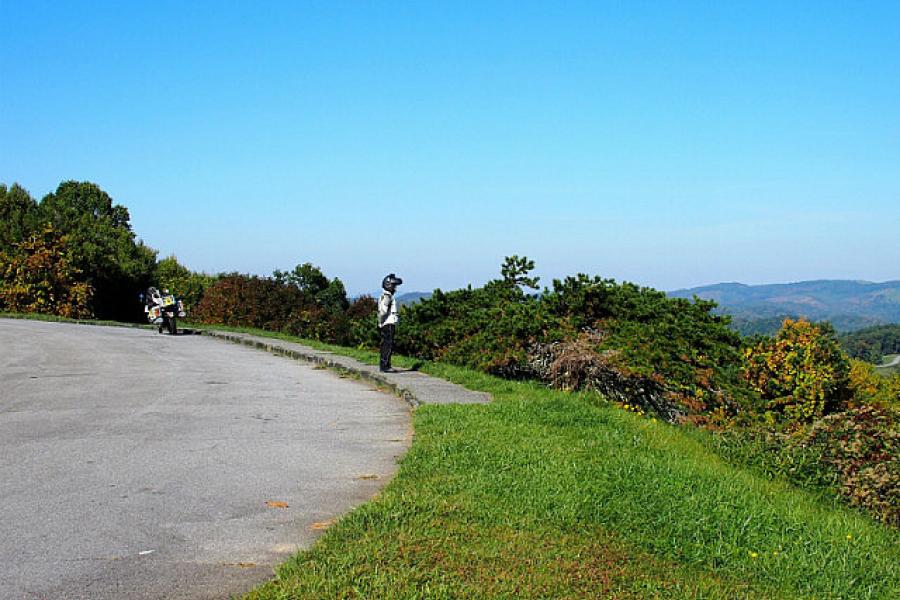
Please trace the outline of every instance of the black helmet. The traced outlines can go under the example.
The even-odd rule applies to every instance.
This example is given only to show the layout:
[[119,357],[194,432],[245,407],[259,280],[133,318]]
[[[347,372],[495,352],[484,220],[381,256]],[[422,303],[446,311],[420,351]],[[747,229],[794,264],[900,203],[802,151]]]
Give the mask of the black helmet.
[[403,283],[402,279],[397,277],[394,273],[391,273],[385,277],[382,282],[382,287],[383,289],[391,291],[395,288]]

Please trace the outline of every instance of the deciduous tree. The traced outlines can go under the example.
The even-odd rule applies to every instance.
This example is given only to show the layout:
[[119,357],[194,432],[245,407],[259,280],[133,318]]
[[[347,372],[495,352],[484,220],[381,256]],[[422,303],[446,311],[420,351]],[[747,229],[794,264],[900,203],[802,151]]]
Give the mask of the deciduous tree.
[[41,199],[39,215],[42,221],[51,223],[54,229],[67,237],[72,265],[80,271],[82,278],[95,289],[94,310],[98,317],[132,321],[140,316],[139,292],[152,281],[156,263],[156,252],[137,240],[131,227],[129,211],[125,207],[114,203],[111,197],[94,183],[67,181],[60,184],[56,190]]
[[91,287],[79,279],[80,271],[71,264],[67,249],[67,239],[48,225],[23,242],[16,244],[12,252],[0,250],[0,308],[6,311],[51,314],[76,318],[87,318],[93,316],[90,309]]

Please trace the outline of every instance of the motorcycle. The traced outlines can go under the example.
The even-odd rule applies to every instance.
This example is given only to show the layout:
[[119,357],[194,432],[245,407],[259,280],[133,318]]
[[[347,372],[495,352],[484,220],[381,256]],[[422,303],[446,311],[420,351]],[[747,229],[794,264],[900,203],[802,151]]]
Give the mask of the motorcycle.
[[161,293],[156,288],[150,287],[145,296],[145,311],[149,322],[157,326],[159,334],[165,329],[172,335],[177,335],[177,318],[184,318],[186,314],[182,300],[177,298],[166,290]]

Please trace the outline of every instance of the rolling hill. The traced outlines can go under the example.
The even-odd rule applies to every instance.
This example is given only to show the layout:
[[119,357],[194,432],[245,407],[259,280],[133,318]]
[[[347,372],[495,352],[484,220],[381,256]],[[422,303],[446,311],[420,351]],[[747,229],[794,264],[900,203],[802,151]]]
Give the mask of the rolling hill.
[[828,320],[840,331],[850,331],[873,325],[889,323],[900,323],[900,281],[891,281],[880,283],[844,280],[817,280],[785,284],[749,285],[738,283],[723,283],[669,292],[670,296],[688,298],[695,296],[717,302],[722,312],[733,316],[735,328],[745,334],[758,333],[774,333],[784,317],[803,317],[817,321]]

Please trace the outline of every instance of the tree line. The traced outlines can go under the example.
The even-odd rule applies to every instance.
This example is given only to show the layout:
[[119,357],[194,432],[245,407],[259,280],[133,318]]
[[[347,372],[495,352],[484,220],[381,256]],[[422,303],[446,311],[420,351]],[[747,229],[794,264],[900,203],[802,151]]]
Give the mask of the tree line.
[[10,311],[45,313],[119,320],[134,320],[140,316],[139,291],[155,280],[156,252],[137,238],[132,228],[128,209],[113,202],[112,198],[95,184],[88,182],[65,181],[38,202],[20,185],[0,186],[0,308]]
[[232,272],[213,275],[192,271],[172,256],[157,260],[157,251],[145,244],[133,231],[129,211],[93,182],[65,181],[38,202],[21,186],[0,184],[0,311],[49,314],[77,318],[93,318],[122,321],[142,321],[144,317],[140,295],[149,285],[171,290],[184,300],[193,320],[203,323],[249,327],[288,332],[302,337],[355,346],[375,343],[374,300],[368,296],[350,300],[340,279],[327,277],[316,265],[306,262],[286,271],[277,270],[269,277]]
[[874,326],[845,334],[841,336],[841,343],[851,357],[858,358],[874,364],[881,364],[884,355],[900,354],[900,324]]

